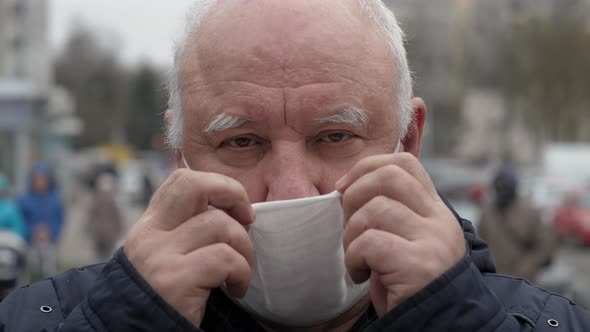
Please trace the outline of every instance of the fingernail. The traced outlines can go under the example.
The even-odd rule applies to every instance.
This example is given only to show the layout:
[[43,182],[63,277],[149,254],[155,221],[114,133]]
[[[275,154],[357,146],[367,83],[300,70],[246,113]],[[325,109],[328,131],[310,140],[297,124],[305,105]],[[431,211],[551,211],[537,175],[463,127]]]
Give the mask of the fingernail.
[[254,210],[250,204],[249,211],[250,209],[250,213],[251,221],[254,222],[256,218],[256,214]]

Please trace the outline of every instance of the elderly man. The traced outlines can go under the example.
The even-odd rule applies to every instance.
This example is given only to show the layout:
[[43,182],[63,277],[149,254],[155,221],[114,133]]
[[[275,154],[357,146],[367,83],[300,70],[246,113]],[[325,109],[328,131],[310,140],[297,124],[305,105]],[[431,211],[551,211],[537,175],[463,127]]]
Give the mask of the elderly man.
[[[123,249],[107,264],[79,269],[17,291],[2,303],[0,319],[5,331],[411,331],[544,331],[557,327],[565,331],[590,330],[590,315],[566,300],[529,285],[526,281],[496,275],[486,245],[477,238],[469,222],[460,220],[442,201],[418,160],[426,111],[423,100],[412,98],[411,81],[400,30],[392,13],[378,0],[255,0],[245,1],[199,1],[176,57],[176,69],[170,83],[169,139],[180,167],[158,190],[145,213],[131,231]],[[343,229],[333,228],[339,242],[325,252],[342,250],[341,263],[348,277],[335,287],[327,281],[342,271],[318,265],[276,283],[277,288],[258,285],[266,259],[278,259],[260,249],[258,240],[273,246],[279,259],[303,252],[301,248],[281,247],[283,243],[255,237],[269,209],[278,215],[266,225],[272,233],[299,223],[301,218],[334,220],[321,209],[298,208],[314,202],[321,204],[334,198],[343,215]],[[310,245],[306,259],[284,259],[278,269],[332,258],[311,249],[334,240],[330,236],[311,242],[294,226],[293,237]],[[292,309],[293,316],[276,319],[279,311]],[[249,295],[267,302],[264,308],[248,300]],[[302,277],[320,269],[318,279]],[[334,288],[334,299],[324,294],[325,288]],[[300,299],[314,308],[296,307]],[[332,300],[331,305],[315,306],[319,302]],[[253,203],[263,204],[265,209],[253,209]],[[313,229],[304,234],[314,237]]]

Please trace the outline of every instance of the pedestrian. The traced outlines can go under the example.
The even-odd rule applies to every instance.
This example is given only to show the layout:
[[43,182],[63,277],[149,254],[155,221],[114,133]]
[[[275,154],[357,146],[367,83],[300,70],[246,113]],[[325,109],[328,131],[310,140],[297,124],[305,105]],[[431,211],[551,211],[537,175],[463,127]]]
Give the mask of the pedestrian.
[[540,211],[536,208],[525,198],[518,195],[518,178],[515,172],[509,168],[503,168],[497,172],[492,183],[493,197],[484,204],[478,231],[479,235],[488,243],[495,260],[497,272],[527,279],[533,282],[540,270],[548,265],[553,255],[554,243],[552,233],[541,221]]
[[25,220],[26,232],[26,240],[32,244],[33,234],[40,224],[45,224],[50,232],[50,241],[55,244],[59,240],[64,222],[64,207],[54,179],[48,166],[41,162],[33,167],[30,173],[30,182],[28,190],[19,198],[19,205]]
[[16,204],[11,198],[10,193],[10,184],[7,177],[1,174],[0,175],[0,230],[12,232],[24,240],[26,236],[25,231],[25,227],[22,215],[20,210]]
[[120,209],[116,199],[117,195],[116,190],[116,178],[111,173],[102,173],[97,176],[95,188],[88,211],[87,221],[90,236],[93,240],[95,251],[101,261],[106,260],[113,254],[115,247],[121,236],[122,228],[122,218]]
[[131,228],[124,246],[108,263],[74,270],[12,293],[0,306],[0,323],[4,331],[499,331],[590,331],[590,313],[565,299],[538,288],[521,279],[497,275],[487,246],[476,234],[470,222],[461,219],[439,195],[419,160],[427,107],[412,94],[412,83],[401,31],[392,12],[379,0],[263,1],[224,1],[202,0],[195,3],[186,37],[180,41],[169,85],[168,138],[179,168],[159,187],[141,218]]
[[26,239],[29,245],[29,252],[27,256],[27,270],[32,281],[44,279],[56,273],[57,269],[57,246],[64,221],[64,207],[54,178],[49,167],[45,163],[39,162],[31,168],[29,188],[19,199],[19,205],[25,220],[26,232]]

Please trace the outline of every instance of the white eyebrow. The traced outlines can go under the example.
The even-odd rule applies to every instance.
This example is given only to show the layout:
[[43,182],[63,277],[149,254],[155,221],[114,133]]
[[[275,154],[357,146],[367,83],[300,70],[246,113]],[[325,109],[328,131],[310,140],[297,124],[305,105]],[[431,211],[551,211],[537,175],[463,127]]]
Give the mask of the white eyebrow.
[[247,123],[252,121],[252,120],[225,113],[221,113],[213,118],[202,132],[204,134],[209,134],[226,130],[240,127]]
[[322,124],[329,123],[335,123],[346,124],[354,126],[360,129],[367,130],[369,123],[369,118],[366,111],[360,109],[353,106],[345,106],[334,113],[316,120],[317,121]]

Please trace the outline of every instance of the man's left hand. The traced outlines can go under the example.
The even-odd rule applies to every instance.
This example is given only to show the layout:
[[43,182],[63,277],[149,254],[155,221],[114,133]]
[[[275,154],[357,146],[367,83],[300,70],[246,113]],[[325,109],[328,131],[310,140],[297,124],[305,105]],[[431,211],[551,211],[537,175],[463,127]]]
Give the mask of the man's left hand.
[[427,173],[417,159],[409,153],[373,156],[362,160],[353,167],[348,174],[337,183],[337,190],[343,193],[343,205],[346,223],[344,233],[345,262],[352,279],[358,283],[371,279],[370,292],[373,304],[379,316],[382,316],[413,295],[450,269],[464,257],[466,248],[463,232],[455,217],[439,196]]

